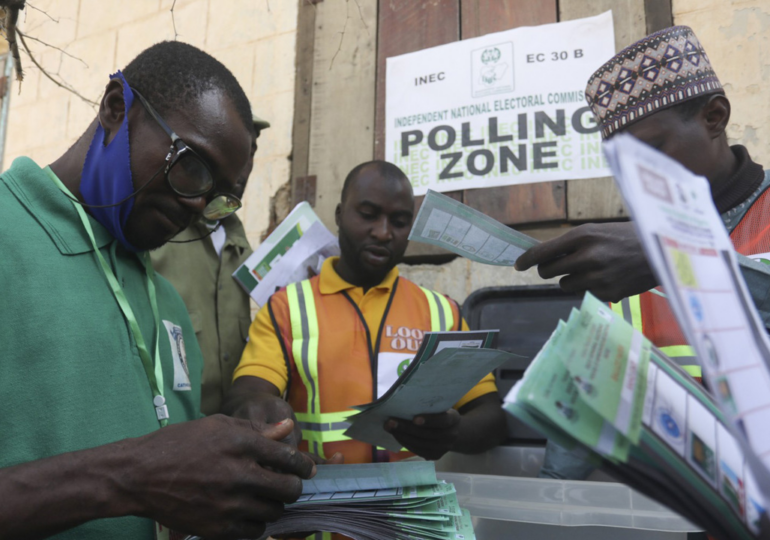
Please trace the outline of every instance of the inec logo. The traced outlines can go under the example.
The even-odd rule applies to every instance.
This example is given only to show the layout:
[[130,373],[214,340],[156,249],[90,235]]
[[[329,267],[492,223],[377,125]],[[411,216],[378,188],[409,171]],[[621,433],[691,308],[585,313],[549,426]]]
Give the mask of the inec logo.
[[472,96],[476,98],[494,94],[512,92],[514,88],[513,45],[510,41],[472,51]]
[[400,377],[410,364],[411,360],[412,359],[406,359],[400,363],[397,369],[397,373],[399,377]]

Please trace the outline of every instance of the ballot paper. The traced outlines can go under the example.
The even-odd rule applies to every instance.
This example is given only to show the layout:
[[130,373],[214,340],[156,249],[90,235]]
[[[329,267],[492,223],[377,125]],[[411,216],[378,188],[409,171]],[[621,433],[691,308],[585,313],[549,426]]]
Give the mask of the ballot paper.
[[[627,459],[631,442],[604,417],[612,416],[612,410],[605,408],[593,408],[585,398],[579,387],[590,383],[578,383],[568,369],[565,361],[572,355],[570,333],[577,340],[580,333],[589,334],[580,313],[573,312],[569,325],[561,322],[546,344],[530,365],[524,378],[519,381],[507,398],[505,402],[516,402],[528,409],[532,415],[544,418],[585,445],[608,459],[622,461]],[[604,351],[593,348],[593,360],[597,360]],[[600,391],[609,394],[612,390],[591,388],[590,394]],[[576,328],[579,335],[574,336]]]
[[497,331],[475,331],[471,332],[432,332],[426,333],[416,357],[385,394],[371,403],[353,407],[361,412],[347,418],[351,425],[344,434],[351,438],[393,451],[401,451],[401,446],[392,435],[383,428],[389,418],[402,418],[410,420],[420,414],[431,414],[445,412],[453,406],[486,375],[516,356],[503,351],[492,349]]
[[232,275],[261,308],[277,290],[291,283],[301,281],[318,274],[325,259],[340,254],[337,239],[321,222],[308,203],[304,202],[296,206],[289,215],[244,263]]
[[513,266],[520,255],[538,243],[538,241],[510,228],[478,211],[442,194],[428,190],[420,208],[409,236],[409,240],[430,244],[449,250],[471,260],[485,264],[504,266]]
[[643,335],[611,312],[610,308],[588,294],[584,299],[576,324],[564,335],[560,349],[561,359],[583,401],[600,414],[633,443],[638,443],[641,427],[641,420],[651,345]]
[[[470,513],[459,506],[454,485],[437,481],[434,463],[426,461],[401,461],[403,462],[342,465],[319,465],[315,476],[309,480],[303,480],[302,494],[296,502],[285,506],[284,513],[278,521],[268,524],[263,539],[300,533],[323,532],[340,533],[357,540],[476,540]],[[188,536],[183,540],[204,540],[197,536]]]
[[341,533],[357,540],[423,539],[440,540],[471,540],[475,538],[469,512],[459,507],[454,485],[437,481],[433,462],[419,461],[406,462],[342,465],[319,465],[315,478],[303,481],[303,492],[297,502],[286,506],[283,516],[276,522],[268,524],[265,535],[274,536],[317,531]]
[[730,420],[731,430],[742,444],[762,488],[765,502],[770,501],[770,391],[770,344],[762,321],[757,313],[739,268],[737,255],[712,200],[708,180],[693,174],[677,162],[628,135],[619,135],[606,144],[605,151],[648,258],[667,295],[668,300],[689,343],[695,348],[709,386],[713,389],[722,410]]
[[[706,391],[643,337],[639,348],[632,326],[588,293],[579,311],[573,311],[567,323],[561,322],[520,381],[505,398],[505,410],[566,448],[581,448],[590,461],[606,466],[608,472],[701,525],[718,538],[755,538],[760,534],[760,522],[766,515],[764,502],[745,454],[736,438],[728,428],[729,422],[716,403]],[[632,442],[616,425],[623,398],[632,388],[634,392],[630,407],[629,420],[621,423],[639,435]],[[593,379],[597,386],[587,386],[588,379],[578,382],[575,377],[587,366],[611,373],[611,379]],[[645,362],[635,350],[647,351]],[[606,394],[605,399],[593,399],[599,392]],[[635,380],[627,376],[633,370],[636,374]],[[599,344],[597,336],[604,336]]]

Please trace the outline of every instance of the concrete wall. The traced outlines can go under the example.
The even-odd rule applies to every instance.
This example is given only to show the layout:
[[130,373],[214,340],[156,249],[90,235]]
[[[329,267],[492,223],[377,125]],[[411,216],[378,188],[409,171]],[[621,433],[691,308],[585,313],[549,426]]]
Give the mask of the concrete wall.
[[692,27],[707,52],[732,104],[732,117],[727,131],[731,142],[746,145],[754,160],[770,169],[770,0],[673,0],[672,4],[675,23]]
[[[241,83],[257,114],[270,121],[273,126],[262,134],[252,176],[246,192],[242,217],[252,244],[256,245],[268,222],[268,203],[275,190],[289,180],[293,113],[295,48],[297,21],[297,3],[289,0],[228,0],[226,4],[215,0],[177,0],[174,12],[178,39],[206,50],[225,64]],[[51,17],[29,7],[20,19],[20,29],[84,60],[78,61],[53,48],[29,41],[30,47],[46,70],[59,74],[80,93],[92,100],[98,100],[110,74],[126,64],[145,48],[158,41],[174,39],[174,28],[170,11],[173,0],[37,0],[33,5]],[[77,97],[50,82],[22,55],[26,76],[19,94],[17,82],[12,88],[6,157],[2,167],[7,168],[15,157],[26,154],[44,165],[59,156],[78,138],[95,116],[95,109]]]

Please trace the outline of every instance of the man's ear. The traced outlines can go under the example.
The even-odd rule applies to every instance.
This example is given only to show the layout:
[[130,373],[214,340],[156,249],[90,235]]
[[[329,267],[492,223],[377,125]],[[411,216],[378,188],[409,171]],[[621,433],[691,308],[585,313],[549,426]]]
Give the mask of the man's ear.
[[341,214],[342,209],[341,208],[341,203],[338,203],[335,210],[335,222],[338,228],[339,228],[340,224]]
[[125,109],[125,105],[122,82],[118,79],[112,79],[107,85],[100,104],[98,116],[99,122],[105,133],[105,138],[103,142],[106,145],[110,143],[115,136],[127,113]]
[[722,136],[725,132],[730,119],[731,109],[730,103],[726,96],[719,94],[715,94],[708,102],[701,111],[701,116],[704,123],[710,134],[712,139]]

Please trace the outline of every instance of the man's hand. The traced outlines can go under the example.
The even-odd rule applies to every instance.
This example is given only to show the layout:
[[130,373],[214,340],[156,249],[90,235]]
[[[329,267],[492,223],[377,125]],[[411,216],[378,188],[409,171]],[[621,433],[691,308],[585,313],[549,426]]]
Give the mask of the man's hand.
[[[174,530],[213,539],[258,538],[263,534],[266,522],[277,520],[282,513],[284,503],[294,502],[301,493],[301,479],[315,475],[315,465],[309,457],[290,446],[277,442],[289,436],[294,428],[291,420],[256,431],[248,421],[216,415],[201,420],[166,427],[148,436],[126,442],[135,458],[134,466],[122,475],[135,497],[136,514],[149,517]],[[141,475],[133,474],[133,469],[142,471]]]
[[233,417],[249,420],[258,431],[264,429],[268,426],[287,418],[294,420],[295,428],[283,442],[297,448],[302,439],[301,429],[297,422],[291,406],[281,397],[278,388],[270,382],[256,377],[244,376],[237,379],[225,397],[222,408],[223,413]]
[[294,428],[291,419],[257,432],[249,421],[215,415],[204,419],[165,427],[148,435],[0,469],[0,538],[42,539],[92,520],[132,515],[146,517],[182,533],[199,535],[211,539],[259,538],[263,533],[266,521],[276,520],[281,514],[284,503],[294,502],[301,493],[301,479],[315,475],[316,467],[310,458],[290,446],[276,442],[289,436]]
[[426,459],[437,460],[453,448],[460,436],[461,415],[454,408],[444,413],[434,414],[425,414],[417,416],[411,421],[393,418],[388,420],[385,424],[385,429],[393,435],[397,441],[410,451]]
[[657,281],[646,259],[644,252],[631,223],[582,224],[559,237],[533,247],[518,258],[515,269],[522,271],[537,265],[540,276],[545,279],[561,276],[560,285],[564,291],[576,293],[589,291],[602,301],[617,302],[627,297],[642,293],[656,286]]

